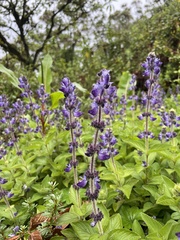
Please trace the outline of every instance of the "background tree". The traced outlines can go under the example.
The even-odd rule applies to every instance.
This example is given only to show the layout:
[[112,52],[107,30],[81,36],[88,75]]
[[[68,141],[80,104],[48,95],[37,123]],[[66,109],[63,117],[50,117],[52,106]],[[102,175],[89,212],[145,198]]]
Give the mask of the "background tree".
[[[56,39],[62,43],[66,39],[61,39],[61,35],[72,28],[80,27],[82,22],[87,19],[88,15],[98,10],[98,8],[102,7],[98,1],[95,2],[91,0],[64,0],[60,1],[44,0],[2,0],[0,3],[0,45],[4,51],[9,53],[12,57],[16,59],[25,66],[31,66],[36,67],[39,58],[46,46],[52,38]],[[75,39],[69,48],[71,53],[64,57],[69,58],[77,42]]]

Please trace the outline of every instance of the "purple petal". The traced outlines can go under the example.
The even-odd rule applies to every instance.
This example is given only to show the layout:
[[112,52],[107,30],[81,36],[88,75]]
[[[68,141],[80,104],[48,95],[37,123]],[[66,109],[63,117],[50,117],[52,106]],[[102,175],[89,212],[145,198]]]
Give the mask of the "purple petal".
[[70,172],[72,168],[72,166],[69,162],[69,164],[67,164],[66,168],[63,170],[66,172]]
[[85,175],[84,175],[81,182],[80,180],[77,184],[77,186],[81,188],[85,187],[87,183],[87,179]]
[[108,151],[106,150],[108,149],[101,149],[98,154],[98,156],[99,160],[103,160],[101,161],[108,160],[110,157],[110,155]]

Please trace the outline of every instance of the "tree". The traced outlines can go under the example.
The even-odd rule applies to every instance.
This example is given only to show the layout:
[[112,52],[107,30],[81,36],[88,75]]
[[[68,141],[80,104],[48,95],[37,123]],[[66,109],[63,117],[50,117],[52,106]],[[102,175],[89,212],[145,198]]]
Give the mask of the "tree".
[[[1,48],[26,66],[31,66],[36,69],[39,58],[45,48],[52,38],[57,39],[61,38],[62,34],[66,33],[69,29],[79,25],[91,14],[96,11],[102,6],[99,2],[103,1],[83,0],[63,0],[59,1],[47,0],[0,0],[0,44]],[[76,39],[70,47],[70,51],[75,47]]]

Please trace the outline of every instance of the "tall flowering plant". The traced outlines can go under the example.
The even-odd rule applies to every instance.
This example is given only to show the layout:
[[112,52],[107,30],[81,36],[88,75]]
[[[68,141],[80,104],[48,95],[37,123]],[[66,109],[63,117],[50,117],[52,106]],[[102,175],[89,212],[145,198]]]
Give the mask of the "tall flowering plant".
[[145,112],[138,116],[139,120],[141,120],[145,119],[145,129],[143,132],[139,133],[138,137],[141,139],[144,138],[145,140],[146,156],[145,163],[144,161],[145,166],[148,166],[148,156],[149,142],[149,138],[154,138],[154,134],[150,131],[149,130],[149,120],[153,121],[157,120],[156,119],[151,112],[152,107],[157,103],[158,96],[154,93],[157,93],[156,89],[157,89],[158,82],[160,71],[160,67],[162,63],[160,61],[156,56],[155,53],[151,52],[146,59],[146,61],[141,66],[145,69],[143,75],[148,78],[145,83],[145,85],[147,89],[147,93],[142,95],[144,96],[141,99],[142,103],[145,107]]
[[68,163],[66,169],[65,167],[65,172],[70,172],[73,167],[74,175],[74,187],[76,191],[76,197],[78,205],[79,207],[80,205],[80,199],[78,181],[78,175],[77,168],[78,162],[76,158],[76,150],[78,147],[78,143],[77,139],[81,134],[81,125],[79,121],[77,119],[83,114],[80,110],[80,104],[81,104],[78,100],[76,96],[75,89],[75,87],[67,77],[66,77],[61,81],[61,85],[60,89],[64,94],[65,98],[64,99],[64,105],[62,111],[63,116],[66,120],[66,130],[70,131],[71,141],[69,144],[69,151],[72,155],[72,160]]
[[[99,174],[96,168],[96,158],[102,161],[107,160],[111,157],[117,154],[116,150],[112,147],[116,142],[110,130],[100,136],[100,134],[104,131],[105,127],[105,122],[103,119],[103,113],[108,114],[112,114],[112,108],[113,102],[116,97],[116,87],[112,86],[112,82],[110,82],[110,74],[108,70],[104,69],[97,75],[100,77],[96,84],[93,86],[90,97],[92,100],[91,108],[89,111],[89,113],[93,119],[91,125],[95,130],[93,141],[89,145],[86,152],[86,156],[90,157],[90,161],[88,170],[85,173],[81,181],[79,181],[77,185],[80,187],[85,187],[88,182],[89,186],[86,191],[86,195],[92,203],[93,211],[90,217],[94,220],[90,223],[93,228],[97,223],[98,229],[100,234],[103,234],[103,230],[102,226],[101,221],[103,217],[103,214],[98,207],[97,204],[98,195],[101,187],[100,186]],[[101,139],[101,141],[98,140]]]

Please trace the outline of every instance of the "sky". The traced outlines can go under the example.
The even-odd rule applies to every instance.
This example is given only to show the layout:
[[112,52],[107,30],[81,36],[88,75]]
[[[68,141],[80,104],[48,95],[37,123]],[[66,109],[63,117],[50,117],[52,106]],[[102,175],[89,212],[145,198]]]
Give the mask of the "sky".
[[[131,4],[132,6],[132,2],[135,0],[113,0],[114,2],[113,1],[114,10],[121,10],[121,5],[123,4],[127,4],[127,6],[132,7]],[[141,4],[141,6],[143,6],[149,2],[149,0],[138,0]]]
[[[119,10],[123,9],[121,7],[122,4],[128,4],[126,5],[130,7],[132,3],[134,0],[113,0],[113,7],[114,7],[113,11]],[[144,5],[150,0],[135,0],[138,1],[141,3],[143,4],[141,5]],[[4,56],[5,54],[5,53],[0,47],[0,58]],[[132,10],[132,15],[133,13],[133,8]]]
[[[120,9],[120,6],[123,4],[127,4],[129,7],[134,0],[114,0],[114,6]],[[146,4],[148,0],[139,0],[139,2],[141,2],[144,6],[145,2]]]

